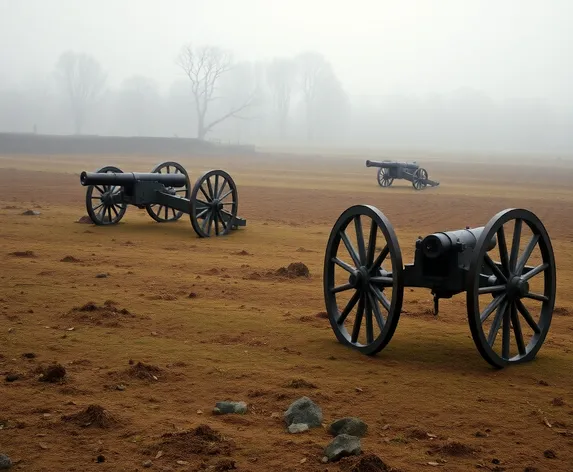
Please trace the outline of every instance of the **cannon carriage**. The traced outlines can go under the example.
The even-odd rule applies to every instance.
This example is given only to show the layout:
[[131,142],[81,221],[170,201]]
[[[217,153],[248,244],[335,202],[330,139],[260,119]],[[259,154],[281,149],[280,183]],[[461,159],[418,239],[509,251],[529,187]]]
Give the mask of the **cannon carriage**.
[[474,343],[482,357],[496,368],[532,360],[542,346],[551,324],[556,292],[556,271],[553,250],[549,236],[541,221],[530,211],[523,209],[508,209],[495,214],[485,226],[431,234],[416,241],[413,264],[403,266],[401,252],[395,232],[389,221],[381,211],[370,205],[355,205],[343,212],[333,227],[326,247],[323,276],[325,304],[331,326],[339,342],[366,355],[373,355],[384,349],[394,334],[402,309],[404,287],[418,287],[430,289],[434,298],[434,316],[438,314],[438,301],[465,292],[468,322]]
[[189,175],[183,166],[176,162],[168,161],[158,165],[149,173],[125,173],[115,166],[106,166],[94,172],[81,172],[80,183],[87,187],[86,196],[86,208],[91,221],[97,225],[115,225],[122,219],[129,204],[145,210],[158,223],[174,222],[180,219],[184,214],[188,214],[193,228],[199,237],[222,236],[239,227],[246,226],[246,220],[238,216],[238,194],[236,184],[229,174],[222,170],[211,170],[201,175],[191,187]]
[[415,162],[399,162],[387,160],[381,161],[374,161],[366,160],[366,167],[378,167],[377,179],[380,187],[387,187],[391,186],[395,179],[403,179],[409,181],[416,190],[422,190],[428,186],[433,187],[438,186],[440,182],[429,180],[427,171]]

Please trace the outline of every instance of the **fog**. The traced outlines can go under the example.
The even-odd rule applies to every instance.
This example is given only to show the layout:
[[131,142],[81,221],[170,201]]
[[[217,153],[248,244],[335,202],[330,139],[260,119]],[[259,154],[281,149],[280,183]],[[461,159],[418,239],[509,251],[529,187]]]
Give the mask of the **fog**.
[[567,0],[392,0],[356,0],[352,2],[317,0],[278,2],[266,0],[0,0],[0,131],[51,134],[89,134],[131,136],[184,136],[224,142],[264,145],[328,146],[342,148],[416,149],[432,151],[503,152],[573,154],[573,67],[571,23],[573,3]]

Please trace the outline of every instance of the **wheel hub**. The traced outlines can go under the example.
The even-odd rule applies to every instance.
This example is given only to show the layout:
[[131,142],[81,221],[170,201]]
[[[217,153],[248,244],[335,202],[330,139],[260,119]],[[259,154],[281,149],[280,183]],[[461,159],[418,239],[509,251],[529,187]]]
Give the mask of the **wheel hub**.
[[217,199],[213,199],[211,203],[211,206],[214,211],[220,211],[223,209],[223,205],[221,201]]
[[363,266],[353,272],[349,277],[349,282],[352,286],[356,288],[363,287],[363,288],[367,287],[370,281],[370,276],[366,267]]
[[529,291],[529,284],[527,280],[523,280],[520,276],[515,276],[508,280],[507,289],[508,296],[513,299],[517,298],[521,298],[525,296]]

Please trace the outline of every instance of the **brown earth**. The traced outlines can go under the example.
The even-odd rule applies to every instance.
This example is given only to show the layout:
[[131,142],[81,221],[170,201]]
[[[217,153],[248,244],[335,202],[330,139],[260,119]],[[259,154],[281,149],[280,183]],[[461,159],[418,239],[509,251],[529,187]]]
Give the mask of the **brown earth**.
[[[85,214],[84,191],[79,182],[79,172],[113,164],[126,171],[149,172],[158,159],[44,157],[0,157],[0,451],[16,461],[15,470],[38,471],[144,470],[144,462],[151,470],[330,471],[422,470],[573,471],[573,163],[559,159],[529,160],[518,163],[472,157],[457,162],[437,155],[419,159],[441,186],[418,193],[404,180],[385,190],[376,185],[376,169],[365,169],[363,158],[238,158],[182,159],[192,178],[211,167],[229,170],[239,187],[239,214],[248,220],[247,226],[224,238],[197,239],[186,216],[174,224],[159,224],[132,206],[120,224],[111,228],[76,223]],[[471,340],[463,294],[442,302],[439,318],[433,317],[430,291],[405,289],[404,312],[394,337],[385,350],[371,359],[338,344],[323,311],[322,268],[325,247],[332,224],[343,210],[355,203],[373,204],[385,213],[397,232],[405,264],[412,261],[415,237],[431,232],[483,225],[497,212],[508,207],[530,208],[540,217],[552,237],[558,273],[556,308],[549,336],[534,362],[495,371],[482,359]],[[358,416],[370,426],[362,442],[363,456],[331,464],[321,464],[322,451],[332,438],[321,428],[292,436],[285,429],[281,416],[291,402],[305,394],[322,406],[325,427],[342,416]],[[246,415],[211,415],[216,401],[246,401],[249,409]],[[308,266],[308,277],[271,276],[294,262]],[[53,381],[41,381],[49,370],[59,374]],[[41,215],[21,215],[27,209],[40,210]]]

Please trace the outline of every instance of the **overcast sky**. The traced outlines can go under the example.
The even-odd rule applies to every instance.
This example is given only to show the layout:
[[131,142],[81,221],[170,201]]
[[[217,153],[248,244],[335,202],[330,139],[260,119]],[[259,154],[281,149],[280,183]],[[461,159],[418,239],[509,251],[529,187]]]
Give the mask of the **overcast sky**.
[[116,85],[129,75],[141,74],[156,78],[164,88],[182,75],[174,60],[183,43],[214,44],[232,49],[239,59],[263,59],[278,55],[293,55],[307,49],[319,50],[330,60],[347,90],[353,95],[447,93],[461,87],[477,88],[497,99],[518,97],[547,99],[560,108],[573,104],[573,0],[282,0],[82,0],[0,0],[0,85],[27,84],[50,74],[59,54],[66,49],[88,52],[96,57],[108,72],[111,85]]

